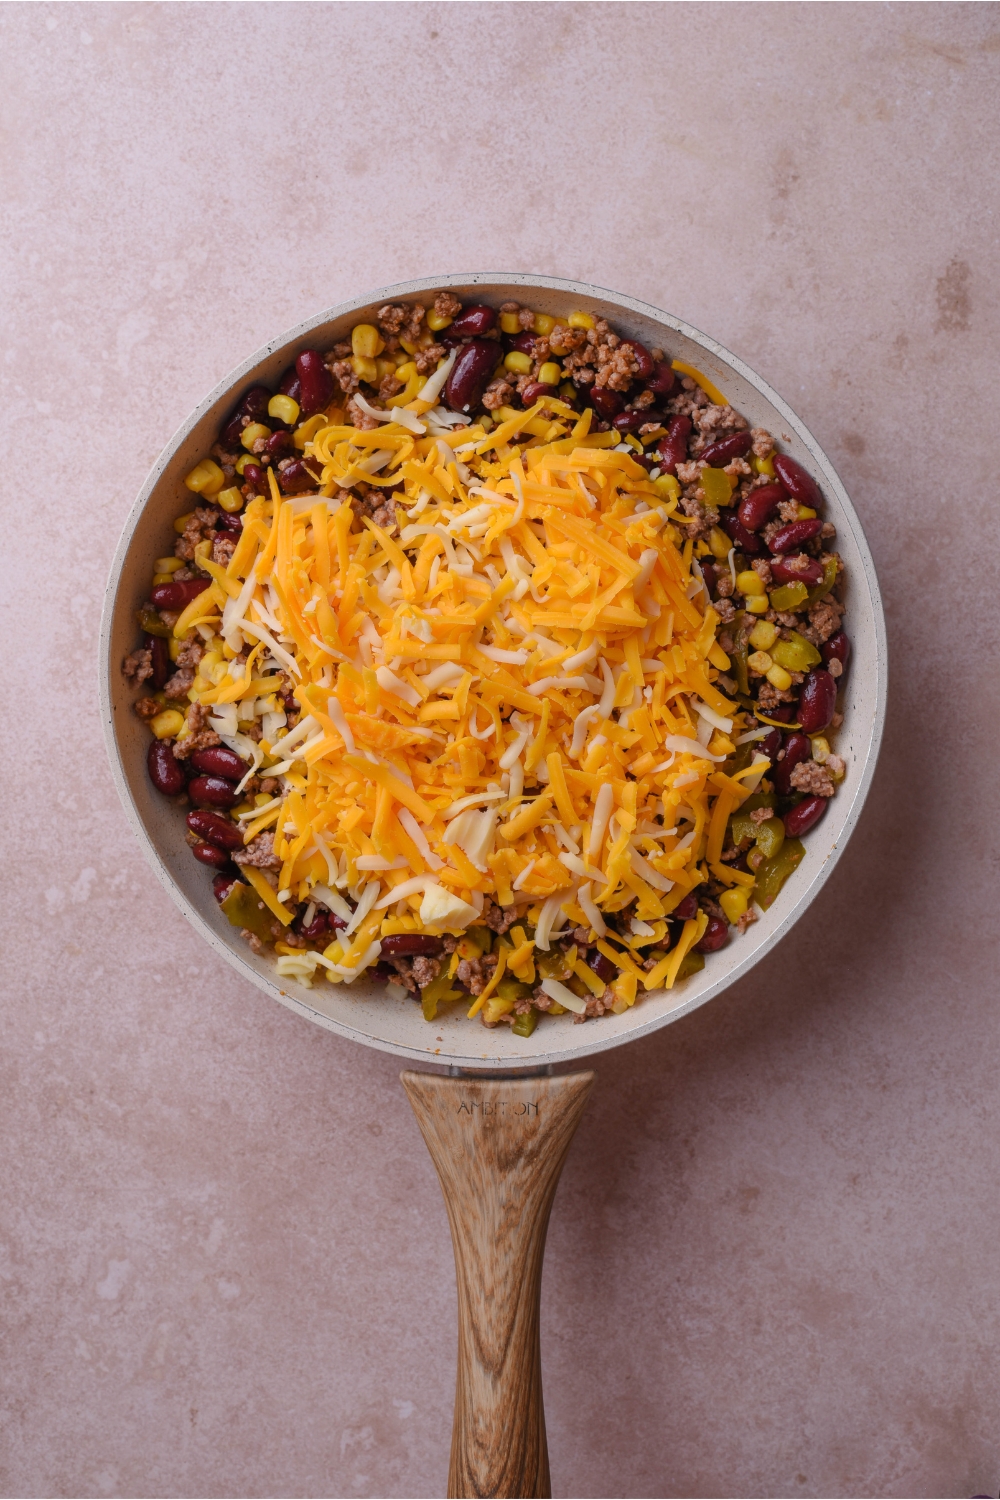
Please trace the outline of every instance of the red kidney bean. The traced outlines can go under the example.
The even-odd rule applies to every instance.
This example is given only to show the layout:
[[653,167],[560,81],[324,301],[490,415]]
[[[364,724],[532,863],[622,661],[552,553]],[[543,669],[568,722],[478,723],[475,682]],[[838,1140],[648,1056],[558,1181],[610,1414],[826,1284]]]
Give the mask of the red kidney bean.
[[676,374],[668,363],[658,361],[654,366],[652,373],[645,383],[646,389],[654,392],[664,400],[673,393],[676,383]]
[[239,882],[238,878],[230,873],[216,875],[212,882],[213,895],[220,904],[225,901],[233,887]]
[[447,332],[453,336],[481,336],[490,331],[496,324],[497,314],[493,308],[485,305],[477,304],[465,308],[448,327]]
[[294,447],[290,431],[285,428],[281,428],[270,435],[266,442],[266,451],[275,462],[288,456],[294,451]]
[[815,668],[808,674],[800,690],[798,720],[805,733],[816,734],[828,727],[835,711],[837,688],[836,682],[829,672],[821,668]]
[[786,498],[786,493],[780,483],[760,487],[752,491],[740,502],[737,511],[741,524],[749,531],[756,532],[769,520],[780,502]]
[[256,464],[247,464],[243,472],[243,480],[256,494],[265,495],[269,493],[269,489],[263,468]]
[[[508,338],[506,342],[509,351],[517,351],[529,354],[532,353],[535,341],[538,336],[529,330]],[[446,332],[450,334],[453,330],[449,328]]]
[[301,405],[301,383],[296,368],[292,364],[283,374],[278,385],[279,393],[287,395]]
[[296,494],[311,490],[316,488],[316,482],[301,460],[296,460],[284,467],[276,470],[279,486],[283,494]]
[[474,339],[463,347],[458,353],[445,387],[444,397],[448,406],[454,411],[469,412],[478,404],[491,378],[500,352],[498,346],[494,341]]
[[783,757],[774,765],[773,778],[776,789],[781,796],[790,796],[793,790],[790,779],[791,773],[795,766],[811,758],[811,744],[806,734],[794,730],[785,740]]
[[705,932],[700,940],[695,946],[696,950],[702,953],[709,953],[717,951],[726,945],[730,941],[729,928],[726,920],[710,915]]
[[782,819],[787,837],[797,837],[806,832],[816,824],[826,811],[828,799],[818,796],[809,796],[785,814]]
[[151,651],[152,685],[157,690],[162,690],[169,677],[173,674],[174,668],[169,656],[167,641],[163,637],[147,635],[144,640],[144,646]]
[[166,796],[175,796],[185,789],[185,778],[183,769],[175,757],[171,746],[164,741],[152,740],[147,753],[147,765],[149,776],[156,789]]
[[[714,594],[717,579],[721,570],[715,564],[702,561],[700,565],[705,584],[711,596]],[[728,573],[728,569],[724,570]]]
[[202,863],[220,869],[227,867],[229,863],[229,856],[227,852],[210,843],[201,842],[190,846],[193,856]]
[[190,757],[191,766],[199,772],[209,775],[221,776],[238,782],[245,774],[248,768],[245,762],[233,751],[227,747],[220,745],[195,750]]
[[797,548],[818,534],[822,528],[823,521],[818,517],[791,522],[783,527],[771,537],[770,546],[772,553],[783,554]]
[[320,353],[315,350],[304,350],[297,356],[295,368],[300,382],[301,392],[299,401],[301,415],[305,417],[317,413],[325,408],[333,398],[335,389],[333,377],[325,365]]
[[441,939],[428,934],[414,933],[403,933],[381,938],[381,955],[387,958],[394,957],[431,956],[436,955],[444,951]]
[[851,653],[851,643],[843,630],[839,630],[821,646],[821,653],[826,663],[836,658],[846,669]]
[[719,525],[742,552],[751,557],[761,552],[761,540],[751,531],[747,530],[736,513],[729,509],[720,511]]
[[622,412],[614,418],[612,426],[617,430],[624,432],[637,432],[643,424],[656,420],[655,414],[651,415],[647,410],[628,410]]
[[655,363],[650,353],[644,345],[634,340],[624,340],[622,346],[631,348],[638,364],[635,378],[644,381],[653,374]]
[[228,809],[234,806],[240,800],[232,783],[224,778],[213,775],[199,775],[191,780],[187,788],[192,801],[198,804]]
[[557,387],[540,382],[533,382],[527,386],[521,394],[521,402],[526,409],[532,406],[538,400],[547,396],[554,399],[559,399]]
[[217,529],[239,534],[243,528],[243,522],[242,515],[238,512],[219,511],[218,518],[216,522]]
[[268,418],[267,407],[273,393],[264,385],[255,385],[246,391],[235,409],[224,425],[221,434],[223,441],[229,444],[238,444],[244,426],[249,422],[267,422]]
[[782,733],[778,728],[772,727],[761,741],[755,742],[755,749],[768,758],[773,765],[782,746]]
[[711,466],[721,466],[735,458],[743,456],[751,449],[753,440],[749,431],[738,431],[714,442],[701,452],[699,458]]
[[795,717],[796,704],[781,704],[771,709],[767,717],[784,724],[790,723]]
[[188,813],[186,821],[188,828],[204,842],[210,843],[223,850],[233,851],[244,847],[243,835],[239,827],[229,820],[206,809],[196,809]]
[[180,612],[210,585],[211,580],[202,578],[168,583],[157,585],[152,588],[150,597],[156,608]]
[[818,507],[821,502],[820,491],[814,479],[797,461],[787,455],[775,453],[772,458],[775,472],[791,496],[802,504],[812,507]]
[[611,422],[618,414],[622,412],[625,404],[625,399],[622,394],[607,387],[592,386],[587,393],[586,397],[600,417]]
[[325,935],[329,933],[330,929],[325,912],[317,910],[311,922],[307,925],[301,916],[292,925],[297,933],[309,941],[316,941]]
[[591,948],[587,952],[585,963],[606,985],[614,980],[618,972],[614,964],[603,954],[595,948]]
[[691,419],[686,416],[676,416],[670,422],[666,436],[660,439],[656,451],[664,473],[675,474],[678,463],[686,462],[687,456],[687,444],[692,425]]
[[697,896],[690,894],[681,900],[670,915],[677,920],[682,921],[692,920],[697,916],[698,910]]
[[821,564],[803,554],[798,554],[792,558],[776,558],[771,564],[772,579],[777,583],[782,584],[801,582],[810,587],[816,586],[824,577],[824,570]]

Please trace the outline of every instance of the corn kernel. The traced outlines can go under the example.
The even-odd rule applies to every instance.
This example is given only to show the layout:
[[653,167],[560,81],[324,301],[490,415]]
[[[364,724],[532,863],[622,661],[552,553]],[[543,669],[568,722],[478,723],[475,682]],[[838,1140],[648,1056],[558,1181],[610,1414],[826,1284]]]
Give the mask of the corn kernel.
[[351,334],[352,353],[358,358],[373,359],[383,352],[385,345],[377,327],[369,324],[357,324]]
[[206,459],[197,464],[186,477],[184,483],[188,489],[208,497],[215,495],[222,487],[225,481],[225,477],[221,468],[212,459]]
[[779,636],[779,629],[772,623],[761,619],[754,627],[749,636],[750,643],[757,651],[768,652],[777,640]]
[[757,597],[762,597],[766,592],[764,583],[757,573],[749,569],[737,574],[736,583],[737,590],[748,598]]
[[211,558],[213,543],[210,539],[203,539],[197,543],[194,549],[194,560],[198,565],[202,564],[205,558]]
[[538,380],[542,383],[554,386],[558,385],[562,373],[559,364],[553,361],[546,361],[541,367],[538,374]]
[[241,436],[241,442],[245,449],[252,453],[254,443],[259,439],[265,439],[271,435],[271,429],[260,423],[250,423],[243,430]]
[[774,663],[765,674],[768,682],[778,691],[787,691],[791,686],[792,680],[790,674],[783,668]]
[[172,573],[165,573],[155,572],[152,576],[152,586],[156,587],[161,584],[172,582]]
[[694,552],[694,556],[699,559],[711,555],[711,550],[707,542],[703,540],[699,540],[695,545]]
[[298,419],[300,412],[299,403],[289,395],[280,393],[271,397],[268,404],[268,415],[290,426],[294,426]]
[[591,329],[595,327],[595,321],[593,317],[581,311],[574,311],[566,321],[570,327],[582,329]]
[[432,309],[426,315],[426,321],[428,328],[435,332],[440,331],[447,327],[453,322],[453,318],[440,314]]
[[761,615],[766,614],[769,607],[769,602],[766,595],[747,597],[745,605],[746,609],[750,614]]
[[812,759],[819,764],[824,764],[827,760],[831,752],[829,742],[824,736],[816,735],[811,738],[812,755]]
[[500,324],[502,332],[509,335],[517,335],[521,330],[518,314],[509,312],[500,314]]
[[576,393],[576,389],[572,382],[567,380],[562,383],[559,388],[559,394],[566,402],[571,403],[575,399]]
[[775,473],[772,455],[764,458],[754,456],[752,463],[753,467],[757,473],[773,477]]
[[816,517],[817,513],[815,509],[804,505],[799,505],[796,520],[812,519]]
[[374,357],[354,355],[350,362],[354,372],[359,379],[370,384],[376,384],[378,380],[377,368]]
[[179,734],[184,724],[184,715],[178,710],[170,709],[157,714],[149,723],[153,734],[159,739],[173,738]]
[[507,370],[520,374],[527,374],[531,372],[532,361],[526,353],[514,349],[505,356],[504,365]]
[[171,662],[176,663],[184,644],[184,642],[171,634],[167,641],[168,648],[168,652]]
[[396,364],[395,359],[380,357],[376,359],[376,367],[378,376],[380,380],[391,374],[395,376],[396,368]]
[[293,434],[293,444],[300,451],[304,451],[306,443],[312,440],[320,429],[330,422],[325,412],[310,417],[296,428]]
[[242,477],[247,466],[257,462],[256,456],[251,453],[244,452],[236,461],[235,468],[238,475]]
[[660,475],[653,482],[654,487],[660,497],[667,501],[679,499],[680,487],[679,482],[674,475]]
[[730,539],[719,527],[712,527],[708,540],[712,554],[721,561],[726,559],[732,546]]
[[230,513],[238,512],[242,508],[244,498],[240,489],[236,485],[220,491],[216,497],[216,503],[224,510]]
[[533,332],[540,336],[547,336],[555,325],[556,320],[552,316],[545,314],[537,313],[534,315],[533,328]]
[[731,924],[737,923],[740,917],[744,915],[749,903],[749,893],[745,887],[735,887],[722,893],[719,898],[719,904]]
[[748,660],[748,664],[755,672],[765,675],[772,669],[773,665],[772,659],[768,653],[762,650],[758,650],[749,656]]
[[184,566],[184,562],[181,558],[174,556],[169,556],[156,559],[153,570],[157,573],[165,573],[170,574]]

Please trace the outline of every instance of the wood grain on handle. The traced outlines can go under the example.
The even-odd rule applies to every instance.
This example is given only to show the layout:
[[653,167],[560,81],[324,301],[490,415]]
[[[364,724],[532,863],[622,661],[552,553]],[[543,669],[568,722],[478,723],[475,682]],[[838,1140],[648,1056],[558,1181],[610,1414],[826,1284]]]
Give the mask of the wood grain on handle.
[[456,1397],[448,1491],[449,1497],[547,1497],[551,1494],[542,1395],[539,1332],[540,1284],[547,1224],[561,1170],[595,1076],[592,1072],[519,1079],[455,1078],[409,1071],[400,1076],[440,1179],[451,1228],[457,1275],[459,1329]]

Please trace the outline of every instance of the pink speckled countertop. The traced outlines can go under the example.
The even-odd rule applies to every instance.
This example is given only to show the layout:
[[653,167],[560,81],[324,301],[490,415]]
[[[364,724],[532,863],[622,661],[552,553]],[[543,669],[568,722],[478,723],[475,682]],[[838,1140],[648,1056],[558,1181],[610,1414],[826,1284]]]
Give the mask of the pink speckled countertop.
[[13,568],[2,591],[6,777],[2,1088],[0,1487],[4,1495],[435,1495],[444,1492],[454,1374],[454,1280],[443,1204],[391,1060],[315,1029],[246,987],[196,939],[148,870],[115,797],[99,732],[95,653],[102,589],[119,530],[148,467],[177,424],[227,370],[269,336],[362,289],[439,270],[516,269],[581,278],[635,294],[716,335],[787,396],[837,464],[868,531],[886,596],[892,654],[890,716],[882,763],[861,826],[822,897],[750,981],[647,1042],[606,1056],[555,1205],[543,1298],[544,1372],[556,1495],[970,1495],[1000,1486],[999,1000],[996,981],[996,462],[1000,21],[990,5],[35,5],[0,8],[5,549]]

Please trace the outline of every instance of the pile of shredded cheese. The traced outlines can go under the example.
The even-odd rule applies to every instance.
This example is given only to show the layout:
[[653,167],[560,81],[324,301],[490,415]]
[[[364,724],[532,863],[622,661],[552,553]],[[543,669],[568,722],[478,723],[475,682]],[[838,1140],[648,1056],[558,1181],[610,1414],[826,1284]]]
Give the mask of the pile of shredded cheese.
[[[209,722],[225,742],[282,788],[238,813],[246,843],[270,828],[282,863],[276,890],[258,869],[242,871],[280,922],[289,924],[297,903],[317,901],[348,923],[322,954],[278,943],[279,972],[309,983],[319,965],[333,983],[350,982],[378,960],[381,937],[399,932],[461,933],[479,920],[487,896],[502,906],[527,898],[525,920],[535,931],[506,962],[513,974],[567,924],[608,936],[602,915],[635,903],[639,928],[662,938],[668,913],[710,873],[729,886],[754,879],[719,862],[728,818],[760,780],[766,759],[731,777],[719,769],[739,741],[757,737],[714,681],[728,667],[672,479],[652,480],[619,432],[590,432],[591,419],[550,398],[488,430],[435,405],[450,359],[409,407],[369,412],[381,424],[369,431],[318,418],[304,457],[319,481],[317,494],[283,499],[271,474],[271,496],[248,505],[241,537],[227,568],[200,560],[214,580],[176,622],[178,636],[196,625],[213,638],[189,697],[213,709]],[[703,912],[650,974],[604,942],[622,974],[621,1004],[633,1003],[637,985],[668,988],[708,921]],[[360,480],[393,496],[399,525],[394,534],[351,509],[349,488]],[[302,717],[289,730],[280,697],[283,670],[292,682]],[[262,725],[259,743],[244,732],[254,718]]]

